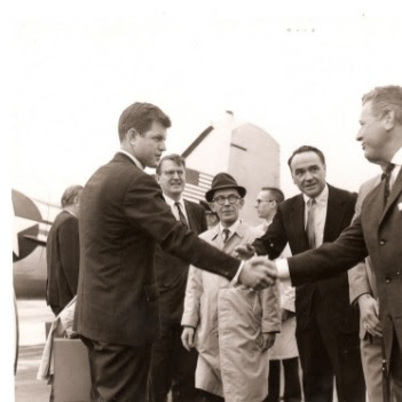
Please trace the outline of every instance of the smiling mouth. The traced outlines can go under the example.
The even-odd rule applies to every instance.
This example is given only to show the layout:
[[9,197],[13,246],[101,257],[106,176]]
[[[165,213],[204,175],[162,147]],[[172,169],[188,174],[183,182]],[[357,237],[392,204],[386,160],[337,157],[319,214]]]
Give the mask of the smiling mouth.
[[316,183],[312,184],[310,184],[305,186],[306,189],[310,189],[315,187],[316,185]]

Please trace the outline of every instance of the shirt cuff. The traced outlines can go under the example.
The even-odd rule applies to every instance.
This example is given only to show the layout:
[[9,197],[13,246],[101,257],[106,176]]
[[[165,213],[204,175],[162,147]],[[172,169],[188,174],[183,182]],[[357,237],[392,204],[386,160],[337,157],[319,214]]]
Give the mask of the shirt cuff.
[[289,267],[288,262],[286,258],[276,259],[275,261],[277,269],[278,279],[284,280],[285,279],[289,279],[290,277]]
[[242,260],[237,272],[233,278],[231,283],[234,284],[239,284],[239,277],[244,267],[245,262],[246,261]]

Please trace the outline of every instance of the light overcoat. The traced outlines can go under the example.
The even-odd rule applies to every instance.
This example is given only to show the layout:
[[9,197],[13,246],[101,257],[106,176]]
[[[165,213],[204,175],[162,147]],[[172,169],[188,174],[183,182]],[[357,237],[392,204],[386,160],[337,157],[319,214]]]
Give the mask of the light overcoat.
[[[268,351],[262,349],[262,332],[279,332],[280,322],[278,290],[276,285],[262,291],[254,291],[241,286],[233,286],[229,280],[214,274],[205,272],[190,265],[182,324],[196,328],[195,342],[199,354],[196,373],[196,387],[220,396],[231,402],[261,402],[268,394]],[[218,226],[200,235],[201,238],[231,255],[237,246],[252,242],[259,233],[257,229],[241,223],[225,245]]]

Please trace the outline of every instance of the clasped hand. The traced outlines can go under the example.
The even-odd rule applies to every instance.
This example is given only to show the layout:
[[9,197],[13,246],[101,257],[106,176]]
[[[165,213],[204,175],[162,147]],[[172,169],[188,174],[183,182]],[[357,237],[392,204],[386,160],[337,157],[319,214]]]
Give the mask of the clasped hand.
[[277,271],[276,264],[272,261],[270,261],[267,257],[259,256],[255,256],[245,262],[242,270],[239,277],[239,280],[242,284],[255,290],[261,290],[273,284],[277,278]]

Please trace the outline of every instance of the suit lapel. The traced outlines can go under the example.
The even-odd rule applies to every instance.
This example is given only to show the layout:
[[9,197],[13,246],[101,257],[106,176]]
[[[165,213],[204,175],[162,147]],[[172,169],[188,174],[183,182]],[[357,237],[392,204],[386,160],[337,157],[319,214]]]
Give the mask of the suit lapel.
[[328,186],[329,189],[326,219],[324,229],[323,242],[332,241],[338,236],[333,234],[335,233],[337,234],[340,232],[339,225],[343,223],[343,219],[344,209],[342,206],[343,202],[339,197],[334,189],[330,186]]
[[307,250],[308,246],[308,242],[307,235],[305,230],[304,217],[304,208],[305,208],[303,196],[299,195],[295,200],[293,208],[290,214],[290,222],[291,228],[289,229],[289,233],[295,233],[295,237],[303,240],[303,241]]
[[[402,168],[401,168],[395,182],[393,186],[386,205],[381,216],[380,223],[381,223],[386,215],[393,204],[395,202],[402,191]],[[384,189],[385,183],[383,182],[380,187],[381,189],[381,193],[379,194],[384,194]]]
[[186,200],[184,200],[184,204],[186,209],[189,225],[190,229],[197,232],[197,221],[195,216],[195,212],[191,203]]

